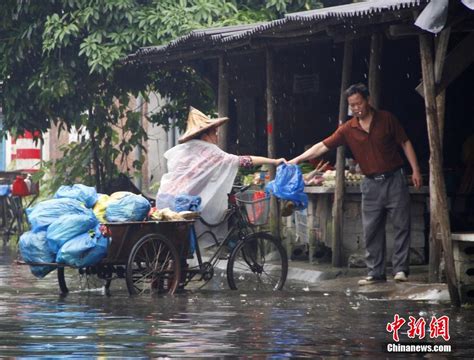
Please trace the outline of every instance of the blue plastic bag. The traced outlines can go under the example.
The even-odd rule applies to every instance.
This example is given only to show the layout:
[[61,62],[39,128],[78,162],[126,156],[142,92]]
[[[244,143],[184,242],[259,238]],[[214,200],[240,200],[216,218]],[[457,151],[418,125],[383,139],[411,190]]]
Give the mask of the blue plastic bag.
[[50,225],[47,230],[47,242],[50,249],[55,253],[67,242],[75,237],[88,231],[96,227],[99,223],[95,215],[92,210],[88,210],[88,214],[82,214],[64,215],[52,223]]
[[122,198],[114,202],[110,203],[107,207],[105,215],[106,220],[110,222],[142,221],[146,218],[149,212],[151,207],[149,201],[140,195],[132,194]]
[[56,257],[56,262],[80,268],[94,265],[98,263],[107,255],[108,239],[101,234],[97,225],[96,229],[79,235],[64,244],[60,249]]
[[198,211],[200,210],[201,198],[200,196],[194,196],[185,194],[181,194],[177,196],[176,196],[174,200],[174,209],[170,209],[177,212],[186,211]]
[[188,255],[193,255],[196,249],[197,243],[196,231],[194,227],[192,227],[190,228],[189,239],[189,244]]
[[[51,263],[55,262],[55,254],[48,247],[46,239],[46,232],[42,231],[36,233],[29,231],[20,235],[19,244],[19,248],[22,259],[26,262]],[[37,265],[29,267],[33,275],[39,278],[42,278],[57,267],[45,265]]]
[[75,184],[71,186],[66,185],[61,186],[55,193],[54,198],[68,198],[75,199],[85,204],[87,208],[92,208],[98,199],[98,195],[96,189],[93,187],[86,186],[81,184]]
[[297,165],[287,164],[280,164],[277,168],[275,179],[269,182],[266,186],[265,190],[280,199],[293,201],[297,210],[301,210],[306,208],[308,204],[308,197],[306,193],[304,193],[304,180],[300,169]]
[[11,186],[9,185],[2,184],[4,185],[0,185],[0,196],[6,196],[10,194],[11,192]]
[[175,203],[175,196],[171,194],[165,193],[161,193],[157,195],[156,202],[156,207],[159,209],[163,209],[168,208],[174,211]]
[[45,231],[49,225],[55,221],[60,217],[67,214],[69,215],[76,214],[87,214],[91,211],[84,207],[82,203],[77,200],[68,198],[60,198],[58,199],[52,199],[43,201],[37,204],[32,208],[26,209],[27,217],[33,232]]

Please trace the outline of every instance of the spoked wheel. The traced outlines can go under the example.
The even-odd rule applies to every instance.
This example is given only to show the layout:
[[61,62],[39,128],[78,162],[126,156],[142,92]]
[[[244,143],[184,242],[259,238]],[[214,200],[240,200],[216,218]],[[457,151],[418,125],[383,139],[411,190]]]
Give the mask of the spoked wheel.
[[110,276],[107,278],[101,267],[91,267],[76,269],[77,268],[62,267],[58,267],[57,270],[58,283],[62,295],[79,292],[90,291],[104,292],[108,294],[110,285],[111,283]]
[[168,293],[173,294],[177,288],[179,283],[181,270],[180,259],[176,248],[173,243],[163,236],[158,234],[150,234],[140,239],[135,245],[132,250],[128,260],[126,272],[126,281],[128,290],[131,295],[140,294]]
[[282,290],[287,277],[288,265],[287,255],[279,240],[267,233],[255,233],[245,238],[245,240],[239,242],[233,251],[227,265],[227,278],[230,289],[235,289],[252,291],[259,290]]

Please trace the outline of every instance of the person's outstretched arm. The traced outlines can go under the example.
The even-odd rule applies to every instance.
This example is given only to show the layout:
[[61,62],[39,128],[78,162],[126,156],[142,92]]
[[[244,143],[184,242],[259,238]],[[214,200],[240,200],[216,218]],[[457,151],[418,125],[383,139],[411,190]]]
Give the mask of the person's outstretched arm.
[[329,149],[322,141],[314,145],[309,149],[300,155],[296,157],[289,161],[290,164],[297,164],[302,161],[308,160],[313,158],[318,157],[327,152]]
[[252,160],[252,164],[255,166],[259,166],[264,164],[268,164],[272,165],[277,166],[282,163],[286,163],[286,159],[282,158],[276,159],[272,159],[264,157],[258,156],[250,156],[250,157]]

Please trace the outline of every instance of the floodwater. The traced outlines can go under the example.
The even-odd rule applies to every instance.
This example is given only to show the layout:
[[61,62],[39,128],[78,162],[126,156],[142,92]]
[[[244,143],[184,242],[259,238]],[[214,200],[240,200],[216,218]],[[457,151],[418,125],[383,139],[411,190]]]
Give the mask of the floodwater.
[[[396,301],[365,297],[357,293],[341,291],[319,292],[316,285],[310,285],[310,292],[305,284],[289,284],[285,291],[254,294],[234,292],[226,288],[225,278],[219,276],[204,288],[172,296],[153,297],[129,297],[124,286],[112,287],[112,296],[105,296],[100,292],[74,293],[63,298],[59,296],[55,271],[43,279],[35,279],[26,266],[12,265],[13,254],[6,248],[0,250],[0,357],[75,357],[135,357],[150,358],[165,357],[190,358],[203,357],[310,358],[333,357],[385,358],[396,356],[386,352],[387,343],[393,343],[392,336],[386,329],[387,323],[394,321],[394,315],[398,314],[408,321],[408,317],[429,319],[445,315],[449,317],[449,341],[439,338],[429,340],[428,329],[425,339],[416,341],[417,344],[451,344],[451,352],[440,354],[397,354],[401,358],[416,356],[457,358],[474,356],[474,317],[472,309],[453,309],[449,305],[419,301]],[[400,343],[408,343],[407,327],[399,331]]]

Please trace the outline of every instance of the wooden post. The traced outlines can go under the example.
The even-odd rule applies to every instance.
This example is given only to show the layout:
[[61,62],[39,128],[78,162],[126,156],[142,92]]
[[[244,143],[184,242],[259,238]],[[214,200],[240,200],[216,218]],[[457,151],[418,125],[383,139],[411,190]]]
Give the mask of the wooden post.
[[309,252],[308,260],[312,264],[315,251],[315,247],[317,240],[317,234],[315,230],[320,225],[317,219],[316,209],[317,207],[317,202],[320,200],[313,194],[309,196],[308,202],[307,213],[306,231],[308,242],[308,254]]
[[[449,53],[446,57],[445,61],[445,65],[439,82],[437,82],[436,91],[436,95],[446,88],[468,68],[474,61],[474,51],[472,51],[474,44],[474,32],[470,32],[467,36],[462,39]],[[421,83],[416,87],[416,91],[422,96],[424,96],[423,91],[423,84]]]
[[[267,157],[271,158],[275,158],[276,154],[274,127],[274,97],[273,88],[274,66],[274,57],[272,48],[266,48],[266,98],[267,120]],[[280,237],[280,220],[278,204],[276,199],[273,196],[270,203],[270,229],[273,235]],[[269,171],[270,179],[274,179],[276,170],[274,166],[269,166]]]
[[383,38],[383,33],[374,33],[371,37],[370,54],[369,71],[368,86],[369,84],[370,100],[371,104],[374,108],[379,109],[380,105],[381,71],[382,56]]
[[[342,246],[343,224],[343,208],[345,184],[345,150],[344,146],[337,147],[336,168],[336,183],[333,208],[333,224],[332,229],[333,233],[332,240],[332,265],[338,267],[342,265]],[[347,116],[347,101],[344,92],[350,84],[350,76],[352,68],[352,61],[353,49],[351,40],[346,40],[344,44],[343,66],[342,71],[341,88],[339,108],[339,123],[342,124],[345,120]]]
[[[436,84],[439,84],[441,82],[447,51],[451,30],[450,28],[444,29],[436,40],[436,51],[434,67],[435,79]],[[439,128],[439,132],[441,144],[441,150],[443,147],[442,141],[443,139],[444,129],[445,107],[445,96],[446,90],[442,90],[439,94],[436,99],[438,118]]]
[[[430,245],[429,254],[429,281],[433,283],[440,281],[440,268],[442,249],[442,245],[437,236],[439,232],[437,223],[433,212],[430,211],[430,228],[429,241]],[[436,39],[436,50],[434,68],[435,81],[437,84],[441,81],[442,73],[445,61],[450,34],[450,28],[445,28]],[[445,115],[445,97],[446,91],[442,90],[436,98],[437,114],[438,117],[439,131],[440,151],[442,152],[443,148],[444,121]],[[432,193],[430,197],[430,209],[435,209],[438,207],[437,200],[437,194]],[[434,178],[430,177],[430,189],[435,189],[433,182]]]
[[[275,158],[275,147],[274,124],[274,115],[273,82],[273,69],[274,65],[273,60],[273,53],[272,49],[268,48],[266,50],[266,96],[267,118],[267,152],[269,158]],[[270,168],[270,178],[273,179],[275,175],[275,169],[272,165]]]
[[[224,55],[219,56],[218,65],[218,117],[227,117],[229,114],[229,84],[227,68],[227,57]],[[228,122],[218,128],[218,144],[221,149],[225,151],[227,150],[228,132]]]
[[430,190],[430,196],[436,196],[437,207],[430,209],[439,226],[444,254],[446,276],[451,302],[456,306],[460,307],[460,298],[457,287],[457,282],[454,264],[447,199],[444,178],[442,173],[443,159],[443,154],[441,150],[435,92],[435,81],[433,63],[430,43],[431,39],[430,35],[423,34],[419,36],[421,64],[423,79],[423,86],[430,152],[430,177],[434,180],[429,184],[433,186]]

